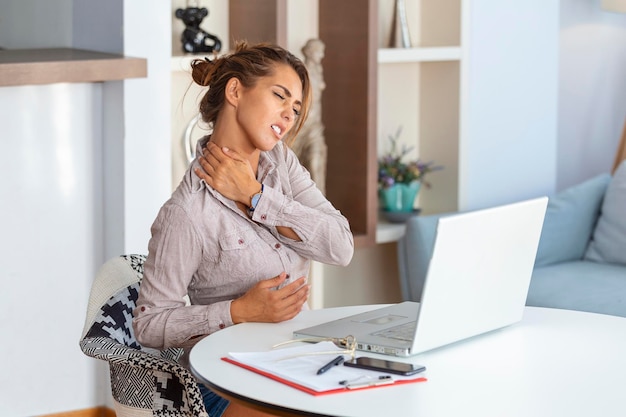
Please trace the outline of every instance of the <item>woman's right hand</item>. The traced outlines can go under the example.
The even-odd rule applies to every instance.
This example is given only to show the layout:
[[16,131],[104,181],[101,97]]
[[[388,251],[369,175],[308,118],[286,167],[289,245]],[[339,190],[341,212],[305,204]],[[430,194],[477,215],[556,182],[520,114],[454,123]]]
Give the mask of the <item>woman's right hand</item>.
[[250,163],[237,152],[224,147],[220,147],[209,141],[203,149],[203,155],[199,158],[200,168],[196,168],[195,171],[199,178],[204,179],[207,184],[212,187],[225,197],[234,201],[242,203],[246,206],[250,205],[252,195],[261,191],[261,185],[256,179]]
[[297,315],[302,309],[303,304],[307,301],[309,293],[309,286],[306,282],[306,278],[302,277],[287,285],[279,289],[277,289],[287,278],[287,274],[283,271],[281,274],[273,278],[265,280],[259,282],[241,297],[232,301],[230,310],[233,323],[252,322],[281,322],[291,319]]

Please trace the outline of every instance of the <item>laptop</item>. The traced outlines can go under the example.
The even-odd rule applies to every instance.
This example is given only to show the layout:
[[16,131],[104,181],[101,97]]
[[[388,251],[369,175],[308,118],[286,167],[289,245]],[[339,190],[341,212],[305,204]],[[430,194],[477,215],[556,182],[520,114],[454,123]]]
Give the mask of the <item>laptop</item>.
[[357,350],[396,356],[410,356],[514,324],[522,319],[548,199],[543,197],[516,203],[442,217],[438,221],[433,252],[429,265],[420,302],[404,302],[295,331],[294,338],[342,338],[352,334],[357,340]]

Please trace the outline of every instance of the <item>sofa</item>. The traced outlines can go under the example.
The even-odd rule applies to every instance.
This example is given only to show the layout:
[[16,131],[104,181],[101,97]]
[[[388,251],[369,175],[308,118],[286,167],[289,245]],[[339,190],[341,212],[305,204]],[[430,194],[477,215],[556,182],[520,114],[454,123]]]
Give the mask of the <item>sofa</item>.
[[[568,309],[626,317],[626,162],[624,160],[612,176],[605,174],[597,176],[550,197],[544,221],[526,304],[532,306]],[[398,262],[401,294],[404,300],[420,301],[421,294],[434,244],[438,219],[455,213],[411,217],[407,222],[405,235],[398,241]]]

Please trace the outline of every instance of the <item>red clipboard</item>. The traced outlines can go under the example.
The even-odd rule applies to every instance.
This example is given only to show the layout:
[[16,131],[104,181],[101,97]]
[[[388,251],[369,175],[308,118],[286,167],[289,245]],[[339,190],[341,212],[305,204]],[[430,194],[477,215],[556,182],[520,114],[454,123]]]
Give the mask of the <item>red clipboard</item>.
[[289,380],[283,378],[269,372],[267,372],[249,365],[241,363],[231,358],[225,357],[221,357],[222,360],[235,365],[269,378],[314,396],[318,396],[356,391],[401,385],[412,383],[423,382],[427,381],[427,377],[419,377],[412,379],[395,380],[392,384],[371,385],[358,388],[353,388],[341,387],[334,389],[322,391],[317,391]]

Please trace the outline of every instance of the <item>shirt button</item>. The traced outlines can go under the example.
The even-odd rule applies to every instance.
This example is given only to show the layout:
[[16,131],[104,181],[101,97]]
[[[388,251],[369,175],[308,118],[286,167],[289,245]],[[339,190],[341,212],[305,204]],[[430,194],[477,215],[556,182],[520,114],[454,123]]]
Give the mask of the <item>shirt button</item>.
[[223,329],[227,326],[223,323],[220,323],[219,326],[220,329]]
[[264,214],[262,215],[261,216],[261,220],[265,221],[267,218],[268,217]]
[[243,239],[239,239],[238,241],[239,245],[240,245],[244,244],[244,240]]
[[276,243],[275,246],[276,249],[278,249],[282,246],[281,245],[280,243]]
[[144,307],[146,306],[143,306],[139,309],[143,312],[144,312],[146,308]]

